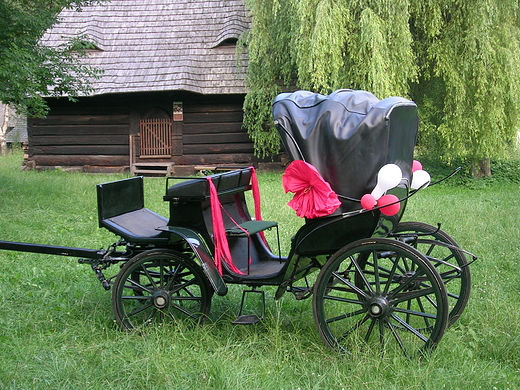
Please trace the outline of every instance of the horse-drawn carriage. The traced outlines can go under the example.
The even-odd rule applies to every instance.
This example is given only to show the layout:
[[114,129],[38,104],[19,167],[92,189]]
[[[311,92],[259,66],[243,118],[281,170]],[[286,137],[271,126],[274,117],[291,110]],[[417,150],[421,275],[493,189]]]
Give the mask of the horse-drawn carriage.
[[[324,342],[332,348],[350,351],[366,343],[395,344],[407,354],[431,349],[439,342],[446,328],[460,316],[469,298],[470,280],[467,253],[447,234],[439,228],[418,222],[400,222],[407,200],[411,194],[413,155],[418,126],[417,109],[414,103],[402,98],[379,99],[364,91],[340,90],[328,96],[303,91],[279,95],[273,103],[274,120],[288,155],[293,161],[284,175],[285,188],[296,193],[293,205],[306,221],[294,235],[287,256],[280,254],[280,243],[267,243],[264,230],[278,228],[277,222],[262,220],[258,185],[253,167],[217,172],[209,176],[167,179],[164,200],[169,203],[169,217],[160,216],[145,207],[142,176],[97,185],[99,225],[121,238],[106,250],[74,248],[0,241],[1,249],[81,257],[80,262],[89,264],[106,290],[112,290],[112,304],[117,324],[127,330],[180,319],[201,323],[208,317],[213,295],[224,296],[230,284],[244,285],[244,294],[259,293],[264,298],[261,286],[277,286],[276,300],[289,291],[298,299],[311,297],[315,322]],[[389,166],[400,172],[390,187],[381,187],[385,179],[382,168]],[[244,315],[241,309],[236,324],[252,324],[262,319],[263,314]],[[113,264],[121,267],[117,275],[106,279],[103,272]],[[245,193],[253,192],[254,216],[248,210]],[[370,204],[360,202],[369,193]]]

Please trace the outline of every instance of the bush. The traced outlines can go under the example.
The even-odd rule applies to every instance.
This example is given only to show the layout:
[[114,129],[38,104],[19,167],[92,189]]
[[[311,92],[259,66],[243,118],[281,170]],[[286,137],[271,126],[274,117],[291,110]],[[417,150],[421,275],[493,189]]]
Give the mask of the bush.
[[493,183],[520,183],[520,158],[498,159],[492,159],[490,163],[491,165],[491,176],[477,179],[471,176],[471,162],[466,160],[458,159],[454,160],[450,163],[444,162],[428,157],[418,157],[422,164],[424,169],[432,176],[432,183],[449,175],[460,166],[461,169],[455,175],[448,180],[441,183],[445,185],[453,185],[470,187],[481,187]]

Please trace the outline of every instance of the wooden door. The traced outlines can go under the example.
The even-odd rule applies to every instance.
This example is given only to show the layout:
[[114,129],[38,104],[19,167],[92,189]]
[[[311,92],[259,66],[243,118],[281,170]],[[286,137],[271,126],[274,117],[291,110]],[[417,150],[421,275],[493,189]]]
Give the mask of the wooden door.
[[173,153],[172,130],[172,121],[168,118],[162,118],[158,119],[140,119],[140,157],[167,158],[171,157]]

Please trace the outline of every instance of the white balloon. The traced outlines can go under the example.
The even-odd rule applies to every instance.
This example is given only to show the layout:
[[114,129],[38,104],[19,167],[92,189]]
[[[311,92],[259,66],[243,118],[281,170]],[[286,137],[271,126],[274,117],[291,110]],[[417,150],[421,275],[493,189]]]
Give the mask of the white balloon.
[[399,166],[395,164],[386,164],[379,170],[378,174],[376,187],[372,191],[371,195],[377,200],[388,190],[397,186],[401,182],[402,178],[402,172]]
[[429,173],[423,170],[418,170],[412,173],[412,179],[411,188],[413,189],[417,189],[425,185],[423,188],[426,188],[429,184],[431,180]]

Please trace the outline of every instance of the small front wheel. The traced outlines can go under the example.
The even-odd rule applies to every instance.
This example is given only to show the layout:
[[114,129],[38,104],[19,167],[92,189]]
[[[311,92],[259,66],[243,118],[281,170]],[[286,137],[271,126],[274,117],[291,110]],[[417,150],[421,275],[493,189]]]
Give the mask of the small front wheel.
[[176,252],[169,250],[162,249],[148,251],[138,254],[123,266],[114,283],[112,297],[112,305],[117,323],[125,330],[142,327],[154,323],[162,323],[188,319],[196,323],[202,323],[209,314],[213,291],[201,267],[191,260]]
[[448,320],[448,306],[446,292],[442,279],[433,266],[424,256],[412,247],[396,240],[381,238],[370,238],[357,241],[346,246],[333,255],[325,265],[318,276],[314,289],[313,303],[314,319],[324,342],[332,348],[349,352],[373,344],[380,344],[386,347],[395,346],[409,356],[419,351],[432,350],[440,340],[446,328]]

